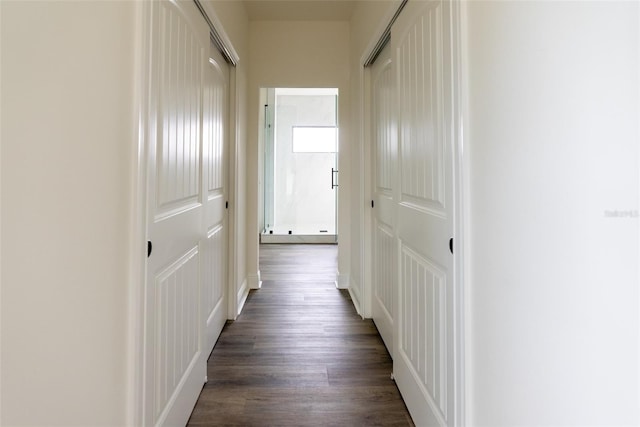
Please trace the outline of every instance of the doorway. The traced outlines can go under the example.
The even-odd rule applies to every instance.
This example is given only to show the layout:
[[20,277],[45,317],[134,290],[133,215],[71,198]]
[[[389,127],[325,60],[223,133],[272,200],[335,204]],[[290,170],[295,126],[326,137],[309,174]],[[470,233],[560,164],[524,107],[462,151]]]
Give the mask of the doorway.
[[264,88],[261,94],[263,108],[260,127],[264,150],[263,157],[263,201],[261,243],[336,243],[338,234],[337,219],[339,172],[337,167],[338,153],[338,88]]

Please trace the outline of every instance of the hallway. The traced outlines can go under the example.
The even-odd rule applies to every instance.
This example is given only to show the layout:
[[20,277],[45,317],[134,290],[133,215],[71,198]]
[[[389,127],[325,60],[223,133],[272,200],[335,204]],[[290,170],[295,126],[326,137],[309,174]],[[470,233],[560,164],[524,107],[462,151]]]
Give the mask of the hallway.
[[363,425],[406,426],[412,423],[395,384],[390,378],[392,362],[372,321],[362,319],[356,313],[347,291],[336,289],[334,283],[337,258],[337,245],[262,245],[260,249],[260,266],[263,282],[262,289],[250,293],[243,311],[236,321],[227,323],[210,357],[207,368],[208,382],[204,387],[189,422],[190,426],[219,425]]

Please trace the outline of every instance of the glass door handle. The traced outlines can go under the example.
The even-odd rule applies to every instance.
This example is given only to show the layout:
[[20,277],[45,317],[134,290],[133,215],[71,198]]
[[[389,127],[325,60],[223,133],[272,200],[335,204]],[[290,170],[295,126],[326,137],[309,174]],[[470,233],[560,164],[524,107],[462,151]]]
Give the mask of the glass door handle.
[[[335,174],[339,173],[338,172],[338,170],[334,170],[334,168],[332,168],[331,171],[331,187],[332,191],[335,187],[338,187],[338,184],[336,183],[334,183],[334,175]],[[336,180],[335,182],[337,182],[337,180]],[[336,177],[337,178],[337,175],[336,176]]]

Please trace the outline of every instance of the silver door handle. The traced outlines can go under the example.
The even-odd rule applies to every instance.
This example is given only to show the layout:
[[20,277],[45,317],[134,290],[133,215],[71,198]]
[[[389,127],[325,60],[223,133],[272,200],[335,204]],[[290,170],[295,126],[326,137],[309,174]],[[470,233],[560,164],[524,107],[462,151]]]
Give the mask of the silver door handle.
[[[338,170],[334,170],[334,168],[332,168],[331,171],[331,189],[333,189],[336,187],[338,187],[338,185],[337,183],[334,184],[334,173],[336,174],[338,173]],[[336,178],[336,182],[338,181],[337,180]],[[337,174],[336,176],[337,179],[337,177]]]

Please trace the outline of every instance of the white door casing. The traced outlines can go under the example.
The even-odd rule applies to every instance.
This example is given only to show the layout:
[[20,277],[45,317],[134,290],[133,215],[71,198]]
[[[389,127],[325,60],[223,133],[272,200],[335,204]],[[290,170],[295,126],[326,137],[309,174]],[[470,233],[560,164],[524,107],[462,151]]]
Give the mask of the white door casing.
[[454,110],[458,108],[454,59],[455,52],[456,10],[451,0],[441,1],[410,1],[392,27],[391,36],[397,93],[398,135],[398,163],[394,193],[396,221],[398,275],[394,343],[394,377],[416,425],[431,425],[452,426],[460,423],[461,379],[455,345],[459,332],[455,317],[461,308],[457,305],[454,275],[454,258],[449,248],[454,229],[454,147],[456,138]]
[[388,43],[378,56],[371,68],[372,160],[373,202],[372,228],[373,246],[372,250],[373,262],[373,271],[372,316],[378,330],[390,354],[393,355],[394,305],[394,287],[396,281],[395,233],[393,192],[395,181],[395,164],[397,160],[397,128],[395,120],[394,93],[391,53],[391,47]]
[[146,127],[147,169],[147,238],[152,244],[152,251],[147,260],[146,273],[144,327],[144,371],[142,383],[143,425],[185,425],[202,388],[206,373],[202,294],[203,271],[207,271],[209,248],[203,225],[208,218],[205,211],[208,194],[203,165],[207,165],[207,152],[202,145],[203,84],[209,50],[209,28],[193,2],[157,1],[148,5],[151,20],[148,110]]
[[203,356],[207,360],[227,319],[227,256],[228,250],[227,211],[227,190],[228,138],[227,125],[228,121],[229,67],[212,42],[209,48],[209,60],[205,68],[203,108],[203,181],[205,185],[203,230],[206,230],[206,243],[204,247],[205,260],[203,264],[203,288],[202,299],[205,328],[205,340]]

